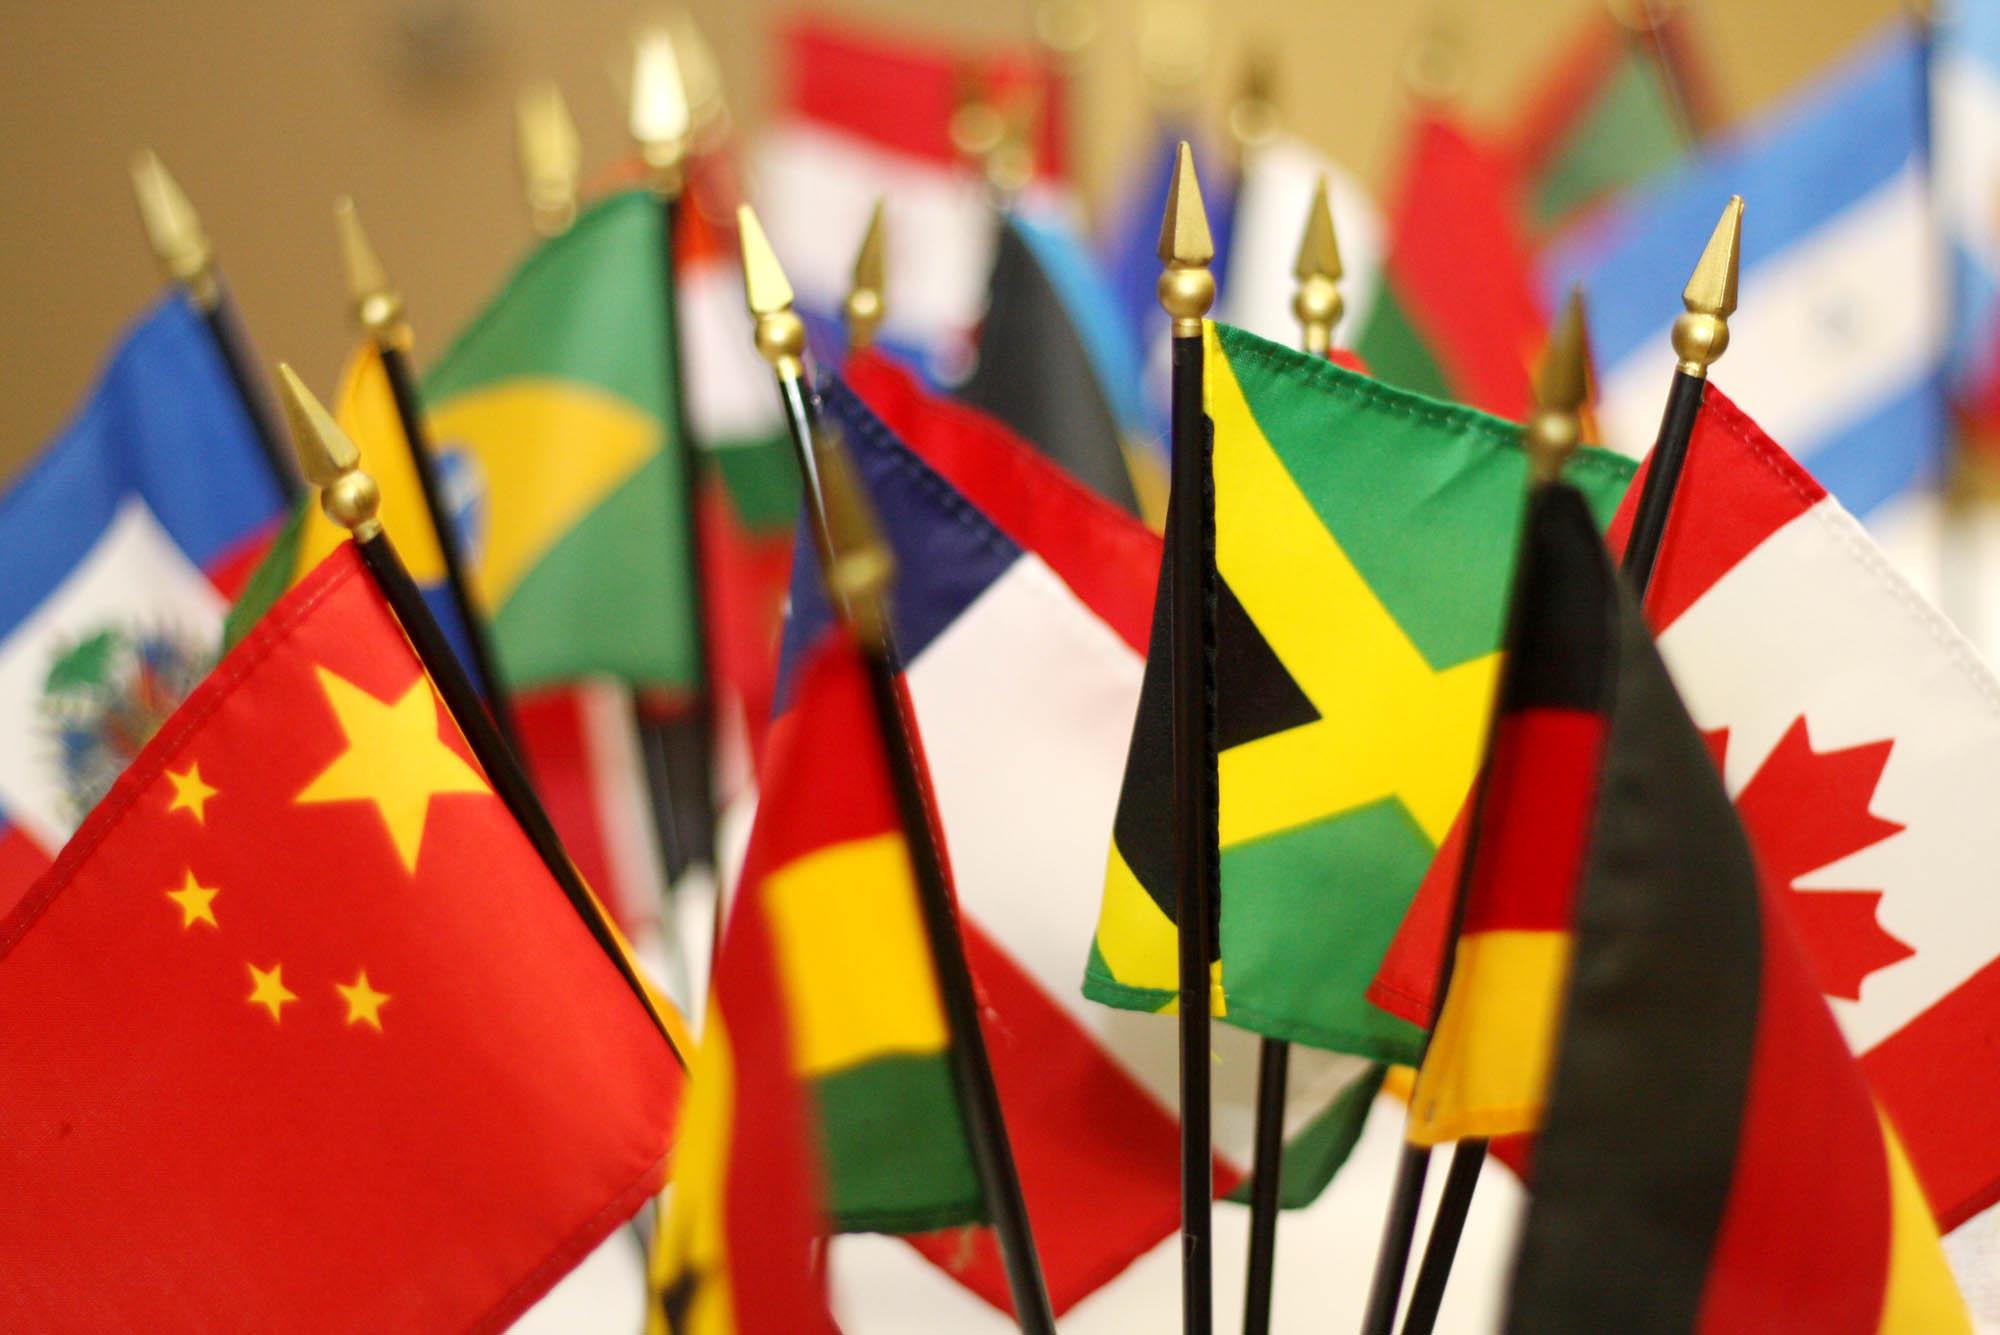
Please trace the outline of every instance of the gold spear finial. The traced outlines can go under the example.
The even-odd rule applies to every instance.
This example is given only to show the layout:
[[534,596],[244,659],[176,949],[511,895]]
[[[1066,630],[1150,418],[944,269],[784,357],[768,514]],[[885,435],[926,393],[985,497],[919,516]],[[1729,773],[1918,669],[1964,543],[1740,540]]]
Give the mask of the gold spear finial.
[[1344,312],[1344,302],[1338,285],[1343,272],[1335,231],[1326,176],[1322,172],[1316,183],[1293,273],[1298,283],[1292,306],[1301,326],[1304,349],[1315,356],[1324,356],[1330,348],[1332,332]]
[[748,307],[756,322],[756,348],[781,379],[792,380],[802,375],[806,335],[803,323],[792,308],[794,292],[753,209],[746,203],[738,207],[738,226]]
[[191,202],[151,148],[142,148],[133,154],[130,169],[137,204],[151,248],[169,280],[183,287],[199,309],[213,310],[221,296],[215,273],[213,249]]
[[889,634],[886,593],[894,575],[894,558],[878,526],[872,507],[855,474],[839,429],[823,423],[814,433],[813,450],[824,509],[829,551],[825,578],[832,598],[866,648],[878,652],[887,646]]
[[351,302],[356,318],[364,330],[380,346],[396,345],[407,338],[403,299],[391,284],[385,269],[366,235],[351,197],[343,196],[335,202],[334,213]]
[[1178,147],[1176,166],[1163,217],[1157,254],[1165,266],[1156,287],[1161,305],[1173,319],[1174,337],[1200,337],[1202,320],[1215,298],[1215,281],[1208,267],[1215,253],[1189,143],[1183,140]]
[[989,186],[1003,199],[1009,199],[1025,188],[1033,178],[1036,158],[1035,150],[1042,109],[1041,91],[1037,86],[1018,89],[1000,113],[1001,134],[982,164]]
[[726,120],[727,112],[720,67],[713,50],[689,8],[677,8],[668,16],[667,25],[672,39],[685,89],[692,127],[698,135],[716,129]]
[[1228,128],[1240,155],[1246,155],[1276,140],[1282,125],[1282,115],[1277,101],[1275,56],[1268,44],[1252,48],[1246,61],[1242,85],[1228,112]]
[[551,237],[561,234],[574,222],[578,207],[581,154],[580,137],[558,84],[546,79],[524,87],[516,101],[516,125],[518,158],[533,227],[540,236]]
[[874,333],[885,315],[885,239],[884,200],[878,196],[873,206],[865,232],[853,266],[851,284],[844,303],[847,346],[850,353],[862,350],[872,344]]
[[1682,295],[1685,312],[1676,319],[1670,336],[1682,373],[1700,379],[1727,348],[1729,339],[1727,320],[1737,306],[1743,200],[1740,195],[1730,197]]
[[652,176],[655,188],[664,196],[676,197],[683,186],[683,170],[691,124],[689,103],[671,31],[657,27],[642,31],[635,42],[629,132]]
[[1588,393],[1588,344],[1583,299],[1580,290],[1573,288],[1534,376],[1534,406],[1524,427],[1523,444],[1529,455],[1531,474],[1536,483],[1555,480],[1581,440],[1580,414]]
[[294,444],[308,482],[321,490],[320,503],[325,514],[359,541],[367,541],[382,532],[378,517],[379,491],[373,477],[361,470],[359,450],[288,364],[279,363],[278,372],[284,407]]

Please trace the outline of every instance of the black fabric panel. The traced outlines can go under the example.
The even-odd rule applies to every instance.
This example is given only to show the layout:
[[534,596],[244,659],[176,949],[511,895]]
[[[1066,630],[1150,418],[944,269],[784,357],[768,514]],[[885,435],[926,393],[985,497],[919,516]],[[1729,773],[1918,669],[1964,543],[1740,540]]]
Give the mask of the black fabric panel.
[[1533,1155],[1530,1206],[1516,1262],[1506,1330],[1523,1334],[1691,1331],[1732,1182],[1747,1094],[1759,1004],[1762,937],[1754,859],[1724,787],[1628,592],[1618,583],[1618,653],[1605,767],[1577,911],[1572,968],[1543,1130]]
[[1599,713],[1607,707],[1616,622],[1611,596],[1614,573],[1582,496],[1570,486],[1539,487],[1530,499],[1508,644],[1512,651],[1501,702],[1504,712],[1546,706]]
[[1171,561],[1163,558],[1157,583],[1145,671],[1114,823],[1114,843],[1142,887],[1169,918],[1176,917],[1176,899],[1172,829],[1172,730],[1170,618]]
[[1218,752],[1318,720],[1321,716],[1266,640],[1225,580],[1218,580],[1216,607],[1216,723]]
[[1052,282],[1013,224],[1001,226],[990,283],[989,307],[981,328],[974,371],[958,390],[958,398],[1000,420],[1090,488],[1134,515],[1138,512],[1137,499],[1123,453],[1117,420],[1082,340]]

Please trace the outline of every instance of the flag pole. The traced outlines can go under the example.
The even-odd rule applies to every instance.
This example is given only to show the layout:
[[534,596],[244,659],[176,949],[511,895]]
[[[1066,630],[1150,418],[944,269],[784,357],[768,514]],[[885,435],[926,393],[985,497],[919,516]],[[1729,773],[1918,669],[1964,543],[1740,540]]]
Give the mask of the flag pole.
[[963,947],[955,900],[946,874],[911,716],[900,683],[886,594],[894,565],[837,434],[823,425],[813,441],[826,525],[824,548],[833,558],[823,569],[832,606],[854,633],[866,664],[877,723],[887,754],[896,801],[950,1036],[949,1059],[972,1157],[999,1246],[1017,1324],[1032,1335],[1054,1335],[1056,1328],[979,1019],[979,1006]]
[[[1684,312],[1675,322],[1671,338],[1679,361],[1647,479],[1623,559],[1624,569],[1642,603],[1654,572],[1710,366],[1726,350],[1729,334],[1726,321],[1735,308],[1740,254],[1742,199],[1731,197],[1683,293]],[[1412,1294],[1403,1335],[1428,1335],[1435,1323],[1487,1147],[1484,1140],[1464,1140],[1458,1145]],[[1641,522],[1650,513],[1653,517],[1642,531]]]
[[336,202],[334,212],[355,318],[376,349],[389,385],[399,423],[442,560],[447,587],[466,635],[471,667],[488,713],[512,750],[520,752],[510,698],[498,671],[488,623],[474,596],[457,525],[452,521],[410,362],[412,333],[401,294],[392,285],[378,256],[366,236],[351,198],[343,197]]
[[523,189],[534,233],[546,240],[563,234],[573,224],[578,213],[581,152],[579,135],[559,86],[553,81],[540,81],[522,89],[516,101],[516,144]]
[[807,521],[834,611],[852,626],[867,662],[880,731],[888,758],[950,1036],[950,1065],[970,1148],[1001,1252],[1017,1323],[1024,1332],[1053,1335],[1054,1321],[978,1017],[979,1008],[931,815],[928,790],[897,679],[898,666],[883,596],[894,565],[857,483],[849,474],[844,448],[821,424],[807,377],[804,325],[792,308],[793,291],[752,208],[743,204],[738,211],[747,303],[755,321],[756,344],[778,383],[803,484]]
[[1635,589],[1643,594],[1649,583],[1666,533],[1669,517],[1707,381],[1708,367],[1726,351],[1729,335],[1727,320],[1736,308],[1743,204],[1741,196],[1731,196],[1683,293],[1684,312],[1673,324],[1671,340],[1678,361],[1627,544],[1622,566]]
[[1173,758],[1172,793],[1179,972],[1179,1081],[1181,1165],[1183,1331],[1188,1335],[1206,1335],[1212,1328],[1211,975],[1215,957],[1218,865],[1213,663],[1214,537],[1211,428],[1204,402],[1204,319],[1214,300],[1213,245],[1189,144],[1182,141],[1163,219],[1158,253],[1164,265],[1158,284],[1159,301],[1171,320],[1171,415],[1172,475],[1167,534]]
[[181,288],[200,315],[234,387],[271,476],[287,503],[294,503],[305,495],[301,480],[276,429],[265,390],[253,372],[240,321],[224,287],[211,243],[187,196],[151,148],[134,153],[130,169],[136,200],[150,247],[169,280]]
[[[1279,1216],[1290,1043],[1267,1037],[1260,1042],[1253,1158],[1249,1195],[1250,1213],[1243,1335],[1269,1335],[1275,1273],[1275,1241]],[[1300,325],[1302,349],[1314,357],[1326,357],[1331,350],[1333,332],[1345,309],[1339,285],[1343,272],[1332,215],[1326,177],[1322,173],[1315,186],[1294,267],[1296,286],[1292,308]]]
[[377,515],[379,492],[374,480],[360,468],[359,450],[287,364],[279,363],[278,373],[291,433],[308,481],[319,490],[320,505],[326,516],[348,532],[362,560],[399,623],[487,779],[567,899],[640,1002],[680,1062],[685,1066],[684,1037],[665,1017],[636,970],[616,930],[575,869],[515,755],[484,710],[469,674],[449,645],[391,543]]
[[683,866],[704,860],[715,875],[720,900],[720,874],[715,852],[717,805],[715,794],[715,699],[699,521],[702,466],[687,411],[675,259],[677,230],[685,198],[686,162],[693,124],[672,36],[663,28],[642,33],[635,47],[629,129],[647,167],[660,208],[663,234],[662,274],[667,346],[663,350],[673,402],[671,427],[681,462],[684,541],[681,556],[687,572],[691,630],[696,671],[689,720],[699,772],[693,795],[696,831],[679,830],[668,795],[668,755],[665,730],[641,714],[656,815],[662,819],[665,847],[678,851]]
[[[1588,395],[1587,338],[1581,294],[1573,291],[1534,378],[1534,407],[1523,429],[1522,441],[1528,460],[1531,491],[1556,480],[1582,436],[1580,415]],[[1398,1307],[1431,1150],[1406,1141],[1363,1326],[1366,1335],[1390,1335]],[[1459,1142],[1445,1184],[1451,1200],[1441,1201],[1403,1330],[1428,1329],[1439,1305],[1487,1146],[1482,1138]],[[1444,940],[1425,1038],[1427,1047],[1451,979],[1468,890],[1477,860],[1493,734],[1489,723],[1471,802],[1472,810],[1464,855],[1459,867],[1449,929]],[[1519,598],[1519,575],[1517,570],[1509,607]]]

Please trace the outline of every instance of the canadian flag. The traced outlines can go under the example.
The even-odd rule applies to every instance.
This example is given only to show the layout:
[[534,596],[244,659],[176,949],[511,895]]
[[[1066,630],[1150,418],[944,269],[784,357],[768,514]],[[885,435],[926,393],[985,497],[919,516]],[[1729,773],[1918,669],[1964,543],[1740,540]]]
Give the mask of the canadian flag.
[[2000,1199],[2000,743],[2000,682],[1963,637],[1896,572],[1855,520],[1716,388],[1708,387],[1646,609],[1696,723],[1709,733],[1765,874],[1784,888],[1833,1008],[1907,1148],[1941,1227],[1953,1228]]

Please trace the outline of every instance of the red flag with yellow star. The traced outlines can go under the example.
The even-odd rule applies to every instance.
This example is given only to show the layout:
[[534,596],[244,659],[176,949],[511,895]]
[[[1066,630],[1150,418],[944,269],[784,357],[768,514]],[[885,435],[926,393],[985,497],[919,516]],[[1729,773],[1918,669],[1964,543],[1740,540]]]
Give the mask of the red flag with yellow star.
[[501,1329],[660,1187],[682,1080],[679,1060],[492,790],[359,558],[345,543],[282,600],[169,720],[0,928],[0,1171],[9,1203],[0,1213],[0,1329]]

